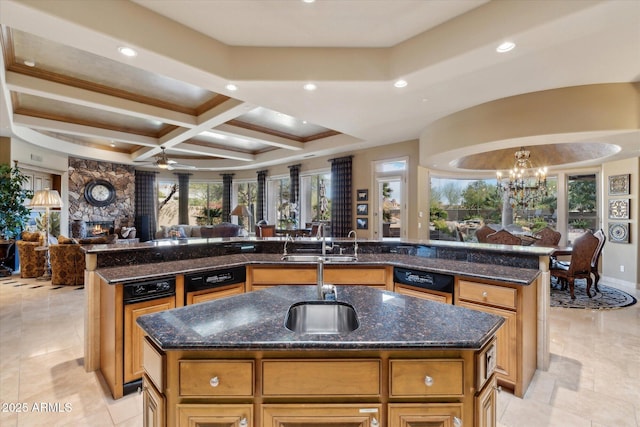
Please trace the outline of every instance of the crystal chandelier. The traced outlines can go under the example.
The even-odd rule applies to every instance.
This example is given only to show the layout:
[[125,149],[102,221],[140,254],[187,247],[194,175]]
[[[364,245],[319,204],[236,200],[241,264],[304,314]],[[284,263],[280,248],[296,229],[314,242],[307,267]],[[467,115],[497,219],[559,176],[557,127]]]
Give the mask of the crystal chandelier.
[[497,191],[502,195],[508,197],[510,205],[514,208],[518,207],[522,209],[531,208],[544,197],[548,195],[546,175],[547,171],[546,167],[535,169],[530,159],[530,152],[523,147],[515,153],[515,163],[513,169],[509,170],[509,177],[504,176],[500,171],[497,171]]

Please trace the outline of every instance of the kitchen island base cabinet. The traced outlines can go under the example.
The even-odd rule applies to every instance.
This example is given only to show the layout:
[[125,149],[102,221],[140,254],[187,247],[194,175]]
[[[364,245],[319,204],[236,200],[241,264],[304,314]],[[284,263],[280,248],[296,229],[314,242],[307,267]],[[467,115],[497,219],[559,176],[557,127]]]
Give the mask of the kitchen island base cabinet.
[[230,426],[275,427],[417,427],[428,426],[455,427],[470,426],[495,427],[495,377],[494,370],[495,338],[479,349],[438,349],[404,350],[328,351],[317,349],[312,351],[188,350],[161,350],[147,337],[145,341],[145,375],[144,402],[145,426]]
[[455,285],[455,305],[501,316],[506,320],[496,334],[497,351],[496,360],[496,374],[498,384],[512,391],[517,397],[523,397],[534,374],[537,366],[537,294],[538,278],[528,286],[511,285],[503,283],[494,283],[456,278]]

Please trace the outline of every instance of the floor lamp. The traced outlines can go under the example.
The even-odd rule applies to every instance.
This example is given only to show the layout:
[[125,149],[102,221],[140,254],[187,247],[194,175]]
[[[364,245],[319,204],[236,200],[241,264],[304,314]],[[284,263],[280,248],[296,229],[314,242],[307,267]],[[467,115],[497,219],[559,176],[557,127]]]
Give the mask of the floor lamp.
[[[231,211],[230,215],[234,216],[245,217],[250,217],[251,215],[245,204],[239,204]],[[244,223],[243,225],[243,230],[244,228]]]
[[43,276],[37,278],[37,280],[51,280],[51,269],[49,253],[49,224],[50,208],[58,208],[62,207],[62,200],[57,190],[51,190],[47,188],[47,189],[36,191],[31,201],[30,206],[32,208],[45,208],[44,226],[45,232],[45,238],[44,245],[36,250],[41,250],[45,252],[45,267]]

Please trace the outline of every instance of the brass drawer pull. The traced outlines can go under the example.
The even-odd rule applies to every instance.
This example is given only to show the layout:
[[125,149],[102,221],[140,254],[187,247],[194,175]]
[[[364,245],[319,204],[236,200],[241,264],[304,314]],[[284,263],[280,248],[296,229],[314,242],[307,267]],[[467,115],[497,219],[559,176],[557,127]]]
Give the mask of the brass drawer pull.
[[216,376],[215,376],[210,379],[209,383],[211,387],[218,387],[220,383],[219,378]]

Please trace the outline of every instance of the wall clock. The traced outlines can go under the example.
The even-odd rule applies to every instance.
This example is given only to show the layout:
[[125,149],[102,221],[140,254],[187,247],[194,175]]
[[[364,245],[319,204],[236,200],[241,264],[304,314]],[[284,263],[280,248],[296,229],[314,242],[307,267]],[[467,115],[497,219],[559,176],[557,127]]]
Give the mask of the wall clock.
[[101,207],[109,205],[115,201],[116,194],[115,187],[109,182],[105,180],[101,180],[93,180],[86,184],[84,192],[84,195],[87,202],[94,206]]
[[609,240],[613,243],[629,243],[629,223],[609,223]]
[[629,211],[630,199],[615,199],[613,200],[609,200],[609,218],[614,219],[629,219],[630,215],[629,216]]

